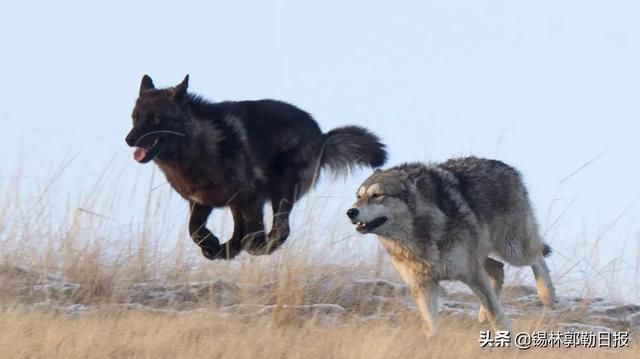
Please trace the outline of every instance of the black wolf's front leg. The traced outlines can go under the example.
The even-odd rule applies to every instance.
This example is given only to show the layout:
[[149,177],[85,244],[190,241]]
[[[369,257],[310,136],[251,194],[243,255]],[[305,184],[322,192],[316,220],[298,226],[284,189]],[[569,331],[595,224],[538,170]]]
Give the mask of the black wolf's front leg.
[[191,211],[189,221],[189,232],[192,239],[201,249],[202,253],[208,259],[212,260],[220,258],[221,252],[221,248],[219,240],[211,231],[206,228],[206,222],[213,208],[209,206],[205,206],[194,202],[190,202],[190,207]]
[[283,179],[282,181],[278,181],[271,189],[271,202],[273,214],[273,218],[272,227],[265,242],[258,242],[258,245],[246,250],[254,255],[266,255],[272,253],[285,243],[290,233],[289,217],[294,203],[297,196],[297,184]]
[[273,216],[273,222],[271,230],[268,236],[268,241],[266,249],[266,254],[271,254],[283,244],[285,243],[290,233],[290,228],[289,219],[291,211],[293,207],[293,194],[290,198],[282,197],[276,197],[273,204],[272,202]]
[[233,237],[226,243],[235,243],[252,255],[263,254],[266,243],[265,232],[263,220],[263,211],[264,201],[256,201],[256,203],[251,203],[243,205],[236,205],[231,207],[234,220],[234,230]]

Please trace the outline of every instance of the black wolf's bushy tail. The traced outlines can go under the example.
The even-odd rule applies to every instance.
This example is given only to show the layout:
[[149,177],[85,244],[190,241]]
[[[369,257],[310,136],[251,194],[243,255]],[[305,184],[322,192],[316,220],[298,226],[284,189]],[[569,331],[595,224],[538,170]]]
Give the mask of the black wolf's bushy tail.
[[341,173],[348,172],[358,167],[368,166],[369,167],[377,167],[381,166],[386,162],[387,158],[386,146],[382,143],[378,137],[366,129],[358,126],[347,126],[334,129],[324,134],[324,142],[322,152],[322,156],[320,165],[329,167],[333,173]]

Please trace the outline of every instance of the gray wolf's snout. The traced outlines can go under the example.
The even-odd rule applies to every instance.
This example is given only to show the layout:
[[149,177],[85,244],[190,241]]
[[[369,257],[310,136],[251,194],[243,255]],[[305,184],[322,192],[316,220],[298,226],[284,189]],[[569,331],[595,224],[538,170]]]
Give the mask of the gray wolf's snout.
[[359,212],[359,210],[355,208],[350,208],[346,213],[349,218],[352,219],[356,218],[358,216]]

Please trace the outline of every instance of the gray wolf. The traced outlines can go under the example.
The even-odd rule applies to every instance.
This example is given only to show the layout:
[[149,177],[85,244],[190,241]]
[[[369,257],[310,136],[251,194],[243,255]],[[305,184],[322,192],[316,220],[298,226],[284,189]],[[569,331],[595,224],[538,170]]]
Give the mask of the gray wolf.
[[544,257],[552,251],[543,241],[521,176],[517,170],[499,161],[472,157],[466,157],[435,164],[406,163],[383,171],[378,169],[358,188],[356,203],[346,213],[358,232],[375,234],[390,256],[392,264],[409,287],[424,320],[426,335],[431,336],[438,331],[438,302],[439,280],[458,280],[468,285],[481,302],[479,317],[480,323],[488,319],[494,330],[510,330],[511,325],[501,308],[499,298],[504,276],[503,263],[489,256],[496,256],[515,266],[532,266],[538,295],[546,307],[553,307],[556,297]]
[[[285,242],[289,234],[289,215],[295,202],[313,186],[321,169],[329,167],[333,172],[344,174],[359,166],[377,167],[384,164],[387,156],[385,147],[375,135],[362,127],[346,126],[323,133],[310,114],[288,103],[272,100],[211,102],[187,91],[189,76],[175,87],[156,89],[151,78],[145,75],[142,79],[137,100],[132,115],[133,127],[126,137],[126,144],[135,148],[134,159],[140,163],[155,162],[166,176],[169,183],[190,204],[189,233],[207,259],[231,259],[244,250],[254,255],[269,254]],[[232,238],[221,246],[219,239],[205,225],[213,208],[230,207],[234,222]],[[263,208],[267,201],[271,202],[274,215],[270,232],[266,236],[263,221]]]

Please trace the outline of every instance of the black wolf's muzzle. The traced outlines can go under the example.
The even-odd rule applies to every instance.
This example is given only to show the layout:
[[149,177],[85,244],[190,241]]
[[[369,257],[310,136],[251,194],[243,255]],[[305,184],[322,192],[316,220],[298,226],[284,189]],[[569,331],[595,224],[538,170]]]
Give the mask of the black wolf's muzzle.
[[136,161],[142,163],[146,163],[152,160],[159,152],[164,140],[165,134],[159,131],[148,132],[141,135],[139,131],[134,127],[125,138],[126,143],[131,147],[136,147],[133,156]]
[[134,127],[126,137],[125,140],[130,147],[136,147],[134,154],[134,159],[142,164],[150,161],[159,153],[163,144],[168,136],[173,136],[186,137],[185,133],[169,130],[156,130],[148,131],[140,135],[140,131]]
[[[143,133],[148,132],[141,128],[135,127],[133,127],[127,135],[125,139],[127,145],[131,147],[148,145],[150,143],[139,143],[142,142],[146,142],[144,137],[145,137]],[[153,141],[152,138],[151,141]]]
[[128,146],[132,147],[135,146],[139,136],[135,135],[130,132],[126,137],[125,140]]

